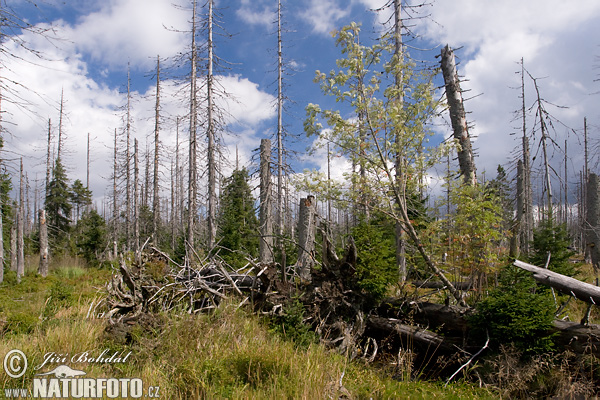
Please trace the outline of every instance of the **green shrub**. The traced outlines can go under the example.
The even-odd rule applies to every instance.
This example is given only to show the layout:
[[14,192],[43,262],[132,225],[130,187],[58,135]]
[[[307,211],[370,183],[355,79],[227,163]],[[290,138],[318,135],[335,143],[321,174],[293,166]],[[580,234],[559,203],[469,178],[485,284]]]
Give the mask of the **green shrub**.
[[532,245],[532,253],[529,260],[532,264],[543,267],[547,263],[548,255],[550,253],[550,262],[547,268],[553,271],[564,275],[571,276],[575,275],[575,266],[568,260],[575,253],[569,249],[571,241],[565,224],[555,224],[552,220],[546,219],[540,223],[540,226],[534,231]]
[[271,331],[276,333],[284,338],[293,341],[298,347],[305,348],[311,344],[316,342],[316,334],[312,331],[310,326],[304,322],[304,315],[305,311],[303,305],[297,298],[284,307],[282,315],[275,316],[270,320]]
[[476,313],[470,318],[470,322],[475,330],[484,335],[486,331],[489,335],[492,347],[497,349],[500,344],[513,343],[516,349],[526,355],[530,355],[550,351],[554,348],[553,336],[550,332],[554,318],[554,305],[551,297],[546,293],[535,293],[536,284],[533,279],[515,267],[509,266],[501,273],[501,283],[497,288],[490,292],[489,296],[476,304]]
[[361,222],[351,231],[354,238],[357,250],[357,269],[358,283],[359,287],[372,297],[374,303],[384,297],[390,284],[397,282],[398,278],[398,271],[396,267],[395,244],[395,234],[393,222],[383,217],[374,217],[368,222]]

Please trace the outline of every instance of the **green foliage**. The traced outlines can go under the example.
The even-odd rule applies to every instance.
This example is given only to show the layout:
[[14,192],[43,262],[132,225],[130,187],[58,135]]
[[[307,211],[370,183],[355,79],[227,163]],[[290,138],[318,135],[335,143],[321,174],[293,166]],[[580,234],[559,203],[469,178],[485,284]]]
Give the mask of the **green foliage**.
[[298,347],[305,348],[311,344],[317,342],[317,337],[308,324],[304,322],[305,314],[305,310],[303,304],[297,299],[295,299],[286,304],[281,315],[276,315],[271,318],[270,325],[271,331],[288,340],[293,341]]
[[232,172],[231,176],[225,180],[220,200],[220,206],[217,224],[218,228],[217,240],[222,249],[219,254],[226,262],[235,267],[242,267],[246,264],[245,255],[256,257],[258,253],[258,220],[254,211],[254,202],[248,182],[249,178],[246,168]]
[[498,250],[498,242],[509,235],[503,228],[503,209],[499,198],[493,190],[488,190],[480,185],[474,186],[462,184],[450,191],[450,199],[456,210],[453,215],[448,216],[452,222],[450,251],[455,257],[455,263],[460,269],[461,274],[470,275],[479,281],[480,286],[484,284],[488,274],[501,259],[501,254]]
[[550,254],[550,262],[548,268],[553,271],[564,275],[571,276],[575,275],[575,267],[569,260],[575,253],[568,248],[572,242],[565,224],[555,224],[552,220],[544,219],[533,233],[532,252],[529,259],[530,263],[541,267],[545,266],[548,258],[548,254]]
[[9,195],[13,187],[9,174],[3,171],[0,175],[0,204],[2,215],[4,246],[4,255],[10,254],[10,232],[13,225],[14,218],[13,215],[13,209],[12,202]]
[[50,249],[54,251],[63,247],[61,245],[67,240],[67,236],[70,230],[70,217],[72,208],[71,199],[71,194],[69,188],[67,175],[59,157],[55,163],[53,170],[52,178],[48,185],[48,191],[46,195],[46,205],[49,239],[51,243]]
[[76,213],[76,218],[79,219],[81,209],[91,204],[92,196],[92,192],[88,188],[84,186],[80,179],[76,179],[72,186],[70,195],[72,203],[75,207]]
[[398,271],[396,267],[394,222],[380,214],[368,221],[363,221],[351,230],[357,250],[357,271],[359,287],[371,296],[373,301],[383,298],[390,284],[397,282],[398,278]]
[[484,336],[487,330],[493,348],[498,349],[500,344],[513,343],[516,349],[528,355],[551,351],[554,347],[553,338],[550,332],[554,318],[555,307],[551,297],[548,293],[535,293],[536,283],[529,275],[513,266],[508,266],[502,272],[500,277],[501,283],[498,287],[491,291],[488,297],[476,304],[476,313],[469,319],[472,326]]
[[[329,196],[354,204],[357,209],[366,207],[372,210],[384,210],[398,220],[403,220],[403,216],[398,214],[397,201],[404,202],[406,193],[415,192],[422,183],[424,172],[440,158],[440,148],[426,144],[432,133],[429,124],[438,107],[438,102],[434,97],[432,75],[418,71],[407,56],[398,60],[394,55],[394,39],[386,36],[371,46],[362,45],[360,38],[360,26],[352,23],[333,34],[344,58],[337,59],[338,70],[328,73],[316,72],[315,82],[319,84],[323,93],[352,108],[355,115],[349,117],[336,110],[323,109],[317,104],[309,104],[306,108],[307,117],[304,126],[307,136],[318,135],[317,148],[330,144],[332,154],[347,157],[356,168],[345,176],[346,185],[331,185],[322,174],[307,174],[307,179],[300,178],[295,181],[303,188],[322,197]],[[401,79],[398,85],[394,81]]]
[[78,233],[76,243],[79,254],[83,256],[87,263],[92,266],[98,265],[100,261],[99,257],[101,253],[107,246],[107,239],[106,224],[101,215],[100,216],[96,210],[92,210],[84,214],[77,224],[76,229]]

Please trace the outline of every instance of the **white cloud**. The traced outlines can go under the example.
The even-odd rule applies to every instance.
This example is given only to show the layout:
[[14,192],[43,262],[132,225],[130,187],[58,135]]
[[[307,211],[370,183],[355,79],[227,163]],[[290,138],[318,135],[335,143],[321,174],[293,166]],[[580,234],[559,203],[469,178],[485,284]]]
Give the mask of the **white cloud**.
[[245,0],[241,0],[241,7],[236,10],[236,16],[243,21],[251,25],[263,25],[268,29],[273,27],[275,21],[277,16],[277,9],[273,6],[269,6],[274,2],[265,3],[267,2],[257,0],[253,1]]
[[257,124],[264,120],[274,117],[275,113],[274,103],[275,97],[259,89],[258,84],[254,83],[249,80],[238,75],[232,75],[217,78],[227,93],[231,94],[234,101],[229,100],[222,105],[232,117],[234,121],[249,125]]
[[[592,0],[570,3],[554,0],[547,1],[533,0],[526,2],[511,0],[499,2],[482,2],[470,0],[460,0],[449,2],[437,1],[432,8],[432,18],[416,28],[432,42],[441,45],[448,43],[454,48],[465,47],[455,53],[460,60],[459,73],[466,80],[461,84],[466,97],[482,95],[465,103],[469,119],[476,125],[470,132],[478,137],[474,144],[478,154],[476,161],[479,174],[485,170],[488,178],[494,178],[497,163],[506,165],[512,156],[511,151],[520,144],[516,137],[510,136],[510,132],[519,132],[520,121],[513,122],[513,112],[520,108],[520,67],[518,63],[523,56],[527,68],[538,80],[542,97],[549,102],[570,108],[561,110],[548,105],[548,111],[558,118],[570,128],[580,129],[584,116],[596,115],[595,99],[589,96],[595,75],[593,68],[600,30],[596,21],[600,15],[600,3]],[[572,133],[569,138],[569,156],[574,156],[575,169],[581,166],[578,151],[580,145]],[[562,146],[569,130],[557,123],[555,132],[556,142]],[[526,78],[526,107],[533,105],[535,94],[531,82]],[[556,150],[554,162],[557,168],[563,156]],[[532,113],[528,119],[530,130],[534,123]]]
[[303,19],[313,27],[313,31],[320,34],[327,34],[337,27],[339,21],[349,16],[350,14],[351,4],[346,4],[346,7],[340,7],[335,0],[311,0],[306,10],[300,13],[300,17]]
[[142,3],[136,0],[111,0],[106,2],[100,10],[89,14],[80,19],[76,25],[72,27],[65,26],[64,31],[67,39],[72,41],[77,51],[90,54],[93,60],[111,66],[125,66],[128,61],[140,65],[152,65],[153,60],[156,56],[167,57],[172,56],[183,50],[187,43],[182,33],[171,30],[187,30],[191,12],[187,12],[175,7],[171,1],[155,0],[147,0]]

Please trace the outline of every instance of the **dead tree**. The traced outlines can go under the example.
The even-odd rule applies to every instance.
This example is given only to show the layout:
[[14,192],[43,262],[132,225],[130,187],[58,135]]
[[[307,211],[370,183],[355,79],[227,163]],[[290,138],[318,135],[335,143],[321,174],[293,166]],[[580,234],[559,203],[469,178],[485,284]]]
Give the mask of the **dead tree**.
[[140,221],[139,192],[139,150],[137,137],[134,141],[134,186],[133,201],[134,223],[134,251],[137,257],[140,249]]
[[16,272],[17,270],[17,234],[16,225],[18,224],[13,223],[11,227],[10,236],[10,253],[11,255],[10,270]]
[[[393,4],[394,10],[394,61],[396,65],[402,65],[404,55],[403,54],[402,27],[403,29],[402,14],[402,0],[394,0]],[[396,221],[395,226],[396,261],[399,274],[400,281],[405,282],[407,275],[405,252],[406,248],[405,232],[400,221]],[[404,165],[406,161],[403,155],[400,127],[396,127],[395,138],[396,153],[395,158],[396,184],[399,189],[400,193],[405,193],[405,170]],[[398,68],[394,77],[394,84],[397,91],[396,101],[400,109],[403,105],[403,76],[402,69]]]
[[217,229],[216,211],[217,203],[217,170],[216,137],[216,117],[214,107],[215,93],[213,67],[214,63],[213,21],[213,0],[209,0],[208,3],[209,8],[208,13],[208,29],[207,50],[208,50],[206,83],[207,97],[207,158],[208,180],[208,213],[207,217],[208,229],[208,248],[212,249],[215,244]]
[[17,219],[17,265],[17,282],[20,283],[21,279],[24,275],[25,260],[24,257],[24,185],[23,178],[24,180],[23,169],[23,161],[21,157],[20,164],[20,177],[19,200]]
[[196,42],[197,20],[196,9],[198,1],[194,0],[193,2],[191,36],[191,46],[190,61],[191,65],[190,80],[190,108],[189,147],[189,176],[188,199],[187,241],[189,246],[194,246],[195,240],[195,227],[197,207],[196,203],[197,199],[197,132],[198,118],[197,81],[197,66],[198,58]]
[[260,149],[260,209],[259,213],[260,225],[259,260],[264,263],[269,263],[273,262],[273,223],[271,197],[271,173],[270,169],[271,147],[271,141],[268,139],[262,139]]
[[458,158],[460,171],[465,183],[471,185],[476,185],[476,171],[471,141],[469,134],[465,111],[463,102],[462,93],[456,67],[455,59],[453,51],[446,45],[441,51],[441,67],[445,83],[446,95],[454,137],[458,142],[459,146],[458,153]]
[[116,260],[117,254],[118,228],[118,207],[117,176],[118,172],[117,153],[118,153],[117,146],[117,129],[115,128],[114,134],[113,169],[113,222],[112,220],[113,228],[113,256]]
[[46,212],[43,208],[38,211],[39,215],[39,235],[40,259],[39,263],[38,272],[41,276],[46,277],[48,273],[49,259],[48,233],[46,217]]
[[158,245],[158,240],[157,236],[160,217],[159,208],[159,203],[160,199],[159,194],[159,144],[160,116],[160,57],[157,55],[156,82],[156,94],[155,117],[154,142],[154,165],[153,188],[153,221],[152,238],[155,244]]
[[586,242],[591,258],[592,264],[597,274],[600,269],[600,210],[599,205],[600,185],[598,175],[591,173],[588,178],[586,192],[586,202],[587,206],[586,213]]
[[531,168],[530,161],[529,138],[527,134],[526,115],[525,89],[524,78],[525,72],[523,58],[521,61],[521,91],[522,107],[521,111],[522,117],[522,163],[520,177],[521,183],[517,190],[520,188],[520,194],[517,201],[519,204],[517,210],[517,218],[519,225],[519,249],[522,254],[529,254],[529,244],[533,239],[533,205],[531,183]]
[[543,284],[551,287],[565,294],[573,296],[580,300],[596,305],[600,304],[600,287],[595,286],[561,274],[552,271],[548,269],[539,267],[517,260],[512,264],[517,267],[533,273],[533,278],[537,281]]
[[311,268],[315,265],[314,252],[314,247],[316,223],[317,214],[316,209],[316,202],[314,196],[310,196],[300,199],[299,215],[298,220],[298,260],[295,267],[296,272],[302,281],[311,282]]

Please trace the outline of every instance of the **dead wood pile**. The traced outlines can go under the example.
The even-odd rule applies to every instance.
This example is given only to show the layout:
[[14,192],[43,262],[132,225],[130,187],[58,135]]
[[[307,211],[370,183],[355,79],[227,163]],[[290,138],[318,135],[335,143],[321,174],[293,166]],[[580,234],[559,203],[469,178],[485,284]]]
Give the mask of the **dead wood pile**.
[[[351,240],[343,257],[339,258],[331,249],[326,249],[325,261],[320,269],[313,269],[311,281],[303,281],[294,276],[284,275],[277,264],[250,264],[242,270],[234,270],[217,258],[199,260],[195,266],[176,264],[165,254],[154,248],[144,253],[128,267],[123,260],[107,287],[108,291],[109,319],[111,326],[136,323],[152,312],[176,309],[190,313],[205,312],[215,308],[224,298],[236,296],[244,303],[252,303],[255,311],[265,314],[281,315],[293,301],[300,301],[305,309],[305,322],[310,324],[325,344],[352,358],[361,357],[370,362],[399,363],[400,354],[409,354],[414,367],[436,369],[436,375],[447,375],[480,350],[486,341],[486,337],[474,336],[468,325],[467,319],[472,309],[450,305],[438,304],[399,298],[385,300],[375,307],[369,297],[359,288],[355,269],[357,256],[354,244]],[[556,321],[554,327],[559,344],[577,354],[592,354],[600,356],[600,325],[585,326],[565,321]]]

